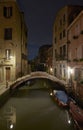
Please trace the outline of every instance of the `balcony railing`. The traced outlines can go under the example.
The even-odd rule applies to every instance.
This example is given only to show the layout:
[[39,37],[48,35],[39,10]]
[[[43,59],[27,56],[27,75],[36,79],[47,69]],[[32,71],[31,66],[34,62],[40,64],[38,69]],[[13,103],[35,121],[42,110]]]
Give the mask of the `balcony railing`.
[[58,61],[63,60],[67,60],[67,55],[56,55],[56,60]]

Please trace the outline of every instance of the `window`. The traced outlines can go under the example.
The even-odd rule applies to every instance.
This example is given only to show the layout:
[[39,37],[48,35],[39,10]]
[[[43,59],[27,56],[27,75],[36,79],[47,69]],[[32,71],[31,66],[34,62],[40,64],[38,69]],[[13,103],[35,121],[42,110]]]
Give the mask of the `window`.
[[62,26],[62,20],[60,18],[60,26]]
[[66,45],[64,45],[63,48],[63,56],[66,56]]
[[56,42],[56,36],[54,40],[55,40],[54,42],[56,43]]
[[57,55],[57,53],[56,48],[55,50],[55,59]]
[[60,33],[60,39],[62,39],[62,33]]
[[64,78],[66,78],[66,68],[64,68],[63,70],[64,74],[63,72],[64,75]]
[[65,33],[65,28],[63,31],[63,36],[64,38],[66,34]]
[[3,13],[4,17],[9,18],[12,16],[12,7],[4,7],[3,9]]
[[62,47],[60,47],[60,56],[62,56]]
[[57,31],[57,27],[55,25],[55,33]]
[[66,20],[65,15],[64,13],[63,18],[63,22],[64,24]]
[[4,39],[7,40],[12,40],[12,28],[5,28],[4,33]]
[[27,43],[25,43],[25,48],[27,48]]
[[75,36],[78,36],[80,33],[80,25],[78,23],[75,27],[74,33],[75,31]]
[[60,63],[60,73],[62,77],[62,65]]
[[79,68],[75,68],[75,72],[74,70],[75,74],[74,72],[74,78],[75,80],[79,80],[80,76],[80,73]]
[[5,56],[8,61],[10,59],[11,51],[10,49],[6,49],[5,52]]

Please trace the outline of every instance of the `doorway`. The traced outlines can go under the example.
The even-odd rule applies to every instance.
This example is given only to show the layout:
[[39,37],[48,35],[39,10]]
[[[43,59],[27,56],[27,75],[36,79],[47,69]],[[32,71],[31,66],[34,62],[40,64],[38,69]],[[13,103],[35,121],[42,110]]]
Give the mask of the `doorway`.
[[6,67],[6,81],[10,81],[10,74],[11,70],[10,67]]

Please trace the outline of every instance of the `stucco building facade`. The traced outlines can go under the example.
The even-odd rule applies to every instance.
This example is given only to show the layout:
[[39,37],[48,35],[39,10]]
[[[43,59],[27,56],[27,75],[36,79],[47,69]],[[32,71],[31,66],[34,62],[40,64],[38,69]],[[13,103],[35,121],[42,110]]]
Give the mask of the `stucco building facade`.
[[16,2],[16,0],[0,0],[0,82],[5,81],[13,81],[19,77],[27,74],[27,42],[27,28],[24,19],[24,13],[20,11],[20,10]]

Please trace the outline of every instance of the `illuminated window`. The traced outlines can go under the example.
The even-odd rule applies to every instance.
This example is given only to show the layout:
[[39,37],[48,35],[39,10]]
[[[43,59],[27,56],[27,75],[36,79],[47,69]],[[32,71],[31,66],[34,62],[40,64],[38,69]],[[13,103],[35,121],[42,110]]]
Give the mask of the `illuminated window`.
[[7,60],[10,60],[11,50],[10,49],[6,49],[5,51],[5,55]]

